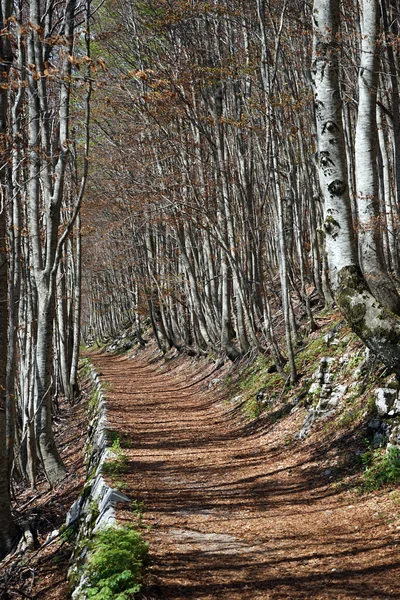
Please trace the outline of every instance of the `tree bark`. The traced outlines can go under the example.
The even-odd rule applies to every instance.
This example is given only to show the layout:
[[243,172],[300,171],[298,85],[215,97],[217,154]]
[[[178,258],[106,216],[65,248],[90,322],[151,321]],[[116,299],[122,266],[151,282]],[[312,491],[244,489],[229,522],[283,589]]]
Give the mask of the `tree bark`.
[[[0,559],[4,557],[11,549],[20,532],[12,519],[9,488],[9,473],[7,456],[6,435],[6,379],[7,345],[8,314],[7,305],[7,282],[8,278],[7,269],[6,242],[6,228],[5,209],[3,208],[0,213]],[[4,94],[4,92],[0,96],[0,103]]]
[[313,55],[312,70],[316,116],[318,150],[317,161],[320,183],[325,202],[324,225],[326,244],[332,287],[337,305],[354,331],[381,360],[400,377],[400,320],[391,312],[380,304],[372,294],[359,268],[352,224],[345,155],[339,86],[338,38],[339,18],[339,0],[314,0],[313,20],[314,30]]
[[361,56],[358,80],[359,100],[355,148],[355,161],[360,264],[364,276],[374,296],[385,306],[394,313],[400,315],[400,297],[393,283],[386,270],[383,254],[382,239],[382,220],[379,208],[378,191],[377,160],[377,132],[376,109],[379,61],[378,51],[379,35],[379,13],[378,0],[361,0]]

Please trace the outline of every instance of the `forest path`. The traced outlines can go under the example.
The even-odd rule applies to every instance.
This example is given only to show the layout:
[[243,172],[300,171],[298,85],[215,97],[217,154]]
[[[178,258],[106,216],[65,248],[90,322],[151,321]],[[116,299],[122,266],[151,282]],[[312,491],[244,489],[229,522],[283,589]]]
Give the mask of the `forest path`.
[[93,362],[109,386],[107,395],[109,423],[120,433],[122,441],[129,440],[129,473],[120,477],[128,481],[127,496],[146,503],[145,524],[153,526],[149,534],[151,564],[143,599],[172,600],[222,600],[291,599],[379,599],[400,598],[399,532],[380,511],[379,497],[365,499],[342,493],[332,483],[306,444],[290,444],[284,419],[263,431],[240,422],[234,405],[227,403],[212,382],[218,375],[210,364],[205,372],[203,361],[189,361],[179,358],[163,363],[148,349],[133,359],[100,355],[93,356]]

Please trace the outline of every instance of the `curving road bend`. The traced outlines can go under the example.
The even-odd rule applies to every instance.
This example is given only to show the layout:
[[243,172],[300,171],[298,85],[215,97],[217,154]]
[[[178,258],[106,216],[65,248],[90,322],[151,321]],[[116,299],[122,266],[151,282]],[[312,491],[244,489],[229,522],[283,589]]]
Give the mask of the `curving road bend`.
[[[150,348],[132,359],[101,355],[91,357],[107,386],[108,417],[111,427],[119,432],[122,442],[128,442],[129,471],[127,475],[127,495],[145,504],[145,524],[151,526],[149,534],[151,566],[148,571],[143,600],[178,600],[339,599],[400,599],[400,530],[390,526],[377,497],[365,499],[344,493],[328,479],[318,459],[318,449],[311,443],[293,443],[293,435],[303,418],[297,413],[273,423],[265,422],[262,427],[242,422],[236,406],[226,401],[217,384],[220,374],[213,365],[179,357],[164,363]],[[121,510],[121,519],[128,518]]]

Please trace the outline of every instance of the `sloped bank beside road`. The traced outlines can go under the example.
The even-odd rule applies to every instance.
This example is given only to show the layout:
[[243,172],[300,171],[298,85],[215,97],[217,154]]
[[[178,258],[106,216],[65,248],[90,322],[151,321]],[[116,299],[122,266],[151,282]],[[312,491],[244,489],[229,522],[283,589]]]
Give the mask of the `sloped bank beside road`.
[[106,410],[103,388],[98,374],[88,361],[86,367],[92,379],[92,391],[88,407],[89,415],[88,434],[84,450],[85,461],[87,472],[86,484],[82,493],[72,506],[67,516],[66,523],[66,531],[70,531],[74,538],[74,550],[71,560],[71,566],[68,572],[71,596],[75,600],[85,600],[87,596],[87,590],[89,579],[87,571],[88,561],[88,545],[95,534],[100,530],[116,524],[116,516],[115,509],[118,502],[130,502],[129,498],[109,485],[104,478],[103,473],[106,460],[114,457],[110,445],[110,432],[107,421]]

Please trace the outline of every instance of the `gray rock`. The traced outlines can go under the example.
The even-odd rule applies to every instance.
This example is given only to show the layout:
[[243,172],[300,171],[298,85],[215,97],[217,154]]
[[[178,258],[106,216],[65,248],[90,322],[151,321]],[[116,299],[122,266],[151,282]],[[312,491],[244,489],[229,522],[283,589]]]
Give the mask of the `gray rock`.
[[59,535],[59,530],[54,530],[48,534],[46,538],[45,543],[48,543],[56,539]]
[[390,446],[389,445],[400,446],[400,425],[396,424],[388,431],[388,448]]
[[220,383],[221,381],[221,379],[219,378],[215,378],[213,379],[212,379],[208,385],[208,387],[209,389],[213,387],[215,385]]
[[82,508],[83,500],[84,500],[82,496],[81,495],[74,503],[71,507],[67,514],[66,521],[66,527],[68,527],[78,521],[79,517],[80,517]]
[[321,391],[320,396],[322,399],[326,399],[330,397],[332,392],[332,386],[328,384],[323,384],[321,387]]
[[373,430],[379,430],[381,427],[382,422],[380,419],[376,418],[369,420],[367,427]]
[[[309,388],[309,394],[320,392],[319,400],[317,406],[309,411],[306,417],[301,430],[295,437],[298,439],[302,439],[306,437],[310,431],[313,424],[317,419],[325,420],[333,416],[340,401],[348,390],[348,386],[344,385],[338,385],[334,386],[325,383],[321,385],[315,382]],[[333,363],[335,359],[322,359],[321,364],[325,365]]]
[[324,375],[323,380],[324,378],[324,384],[332,384],[334,379],[334,373],[328,372],[327,371]]
[[231,399],[231,403],[235,403],[240,401],[242,399],[242,395],[238,395],[236,396]]
[[379,416],[389,416],[390,411],[393,411],[391,416],[395,415],[394,408],[395,403],[398,404],[398,391],[390,388],[378,388],[375,392],[375,400],[377,411]]
[[330,400],[331,404],[336,406],[346,393],[348,389],[348,386],[346,385],[339,384],[334,387],[332,391],[331,398]]
[[319,383],[315,382],[313,383],[312,383],[309,389],[309,394],[315,394],[320,393],[321,389],[321,387]]
[[378,448],[382,446],[385,442],[386,440],[386,436],[381,432],[375,432],[375,433],[372,440],[372,445],[374,448]]
[[311,409],[308,413],[303,424],[302,428],[299,433],[295,435],[296,440],[297,439],[304,439],[308,434],[313,424],[316,420],[318,418],[319,412],[319,411],[315,409]]
[[321,376],[321,372],[319,368],[311,375],[310,380],[314,382],[317,382],[317,385],[319,385]]
[[340,322],[334,326],[324,337],[324,340],[327,346],[336,345],[340,344],[339,343],[338,334],[342,328],[344,323]]

